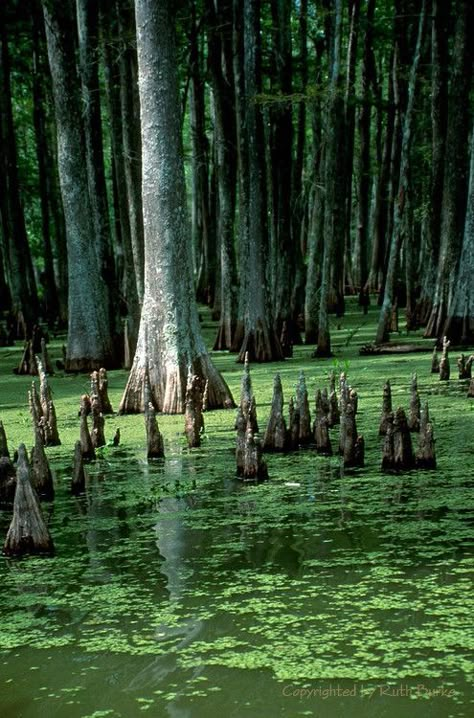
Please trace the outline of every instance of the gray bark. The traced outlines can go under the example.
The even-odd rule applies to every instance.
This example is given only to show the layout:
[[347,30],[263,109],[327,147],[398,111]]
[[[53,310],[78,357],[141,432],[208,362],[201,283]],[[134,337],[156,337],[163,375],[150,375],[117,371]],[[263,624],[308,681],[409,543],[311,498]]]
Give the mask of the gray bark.
[[103,281],[100,275],[90,203],[84,139],[80,112],[78,79],[75,66],[74,49],[70,41],[73,36],[73,24],[67,5],[60,6],[47,0],[43,0],[43,4],[50,69],[52,77],[57,133],[59,173],[67,236],[69,287],[68,342],[67,347],[66,370],[75,371],[86,371],[114,364],[114,354],[108,319],[107,301]]
[[136,0],[135,8],[137,29],[138,73],[141,112],[144,233],[145,241],[145,280],[142,313],[137,348],[131,372],[119,410],[123,413],[144,411],[144,388],[149,381],[150,398],[159,410],[168,413],[181,413],[184,409],[188,370],[208,381],[208,408],[234,405],[226,384],[211,362],[200,332],[192,274],[192,251],[187,213],[182,149],[173,12],[171,0],[164,0],[158,4],[152,0]]

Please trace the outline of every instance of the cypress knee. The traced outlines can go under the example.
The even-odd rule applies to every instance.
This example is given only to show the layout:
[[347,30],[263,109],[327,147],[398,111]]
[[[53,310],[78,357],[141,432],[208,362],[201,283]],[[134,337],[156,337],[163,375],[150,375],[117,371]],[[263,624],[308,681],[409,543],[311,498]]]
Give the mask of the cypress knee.
[[335,372],[333,371],[330,376],[329,399],[328,426],[332,427],[340,423],[340,416],[339,407],[336,390],[335,379]]
[[394,455],[394,468],[398,470],[408,470],[414,467],[414,463],[411,438],[405,413],[403,408],[399,407],[395,413],[393,425]]
[[83,457],[81,442],[77,441],[75,445],[72,477],[71,486],[71,494],[77,495],[85,491],[85,482],[86,480],[84,468]]
[[54,551],[54,545],[42,514],[38,497],[30,481],[30,469],[24,444],[21,444],[18,450],[18,460],[16,474],[17,479],[13,509],[13,517],[6,538],[3,550],[6,555],[20,556],[27,553],[52,555]]
[[263,443],[263,451],[285,451],[288,447],[288,432],[283,412],[284,400],[280,375],[276,374],[274,378],[272,402],[270,415],[264,436]]
[[98,374],[98,391],[101,404],[101,412],[105,415],[114,413],[110,401],[108,394],[108,381],[107,372],[105,368],[100,368]]
[[386,435],[387,427],[390,417],[393,422],[392,407],[391,387],[389,379],[384,384],[382,402],[382,412],[379,427],[379,435]]
[[16,476],[14,467],[9,458],[5,456],[0,456],[0,506],[13,503],[16,484]]
[[299,414],[299,441],[300,445],[305,445],[311,442],[312,437],[311,424],[311,420],[308,397],[304,374],[301,370],[299,377],[296,394],[296,408]]
[[0,457],[4,457],[9,458],[9,453],[6,435],[3,423],[0,419]]
[[440,361],[439,370],[440,380],[447,381],[450,377],[450,368],[448,350],[449,350],[450,342],[445,336],[443,339],[443,347],[442,356]]
[[359,467],[364,467],[364,441],[362,436],[358,436],[356,425],[354,405],[351,401],[347,402],[344,414],[344,432],[343,455],[344,468]]
[[410,431],[414,432],[418,432],[420,429],[420,409],[421,407],[417,384],[417,376],[415,372],[412,377],[411,386],[411,391],[410,408],[408,422],[408,427]]
[[91,405],[92,427],[91,439],[94,449],[100,448],[106,444],[104,432],[105,421],[102,413],[100,409],[101,405],[100,398],[96,395],[92,395],[90,401]]
[[467,379],[471,379],[472,375],[472,364],[474,360],[474,355],[470,355],[467,359],[463,353],[457,360],[458,369],[459,373],[459,380]]
[[391,471],[395,469],[394,439],[394,425],[393,427],[394,417],[391,411],[386,417],[384,426],[385,428],[385,434],[382,453],[382,463],[381,465],[382,471]]
[[54,374],[54,371],[50,360],[45,338],[43,336],[41,339],[41,356],[42,364],[47,374],[51,375]]
[[147,458],[164,458],[164,446],[163,439],[158,426],[155,409],[150,399],[150,394],[149,385],[145,380],[143,390],[144,398],[145,414],[144,412],[146,430],[147,444]]
[[253,409],[251,414],[250,414],[252,403],[253,394],[250,373],[248,352],[245,353],[244,369],[241,381],[241,391],[240,404],[244,417],[246,421],[250,418],[252,426],[252,430],[254,433],[258,433],[258,427],[255,402],[253,402]]
[[314,424],[314,438],[317,452],[324,455],[332,455],[332,447],[329,435],[329,425],[328,418],[324,409],[321,392],[318,389],[316,396],[316,416]]
[[421,413],[420,430],[417,450],[415,459],[416,467],[420,469],[436,469],[436,462],[435,445],[433,433],[433,427],[430,421],[429,416],[428,404],[426,402]]
[[474,398],[474,378],[472,379],[471,379],[467,394],[467,397],[470,398]]
[[185,408],[185,432],[189,447],[199,447],[201,443],[201,436],[204,430],[204,420],[202,414],[203,392],[203,382],[200,376],[194,375],[189,371],[186,391]]
[[236,439],[236,448],[235,452],[236,462],[236,470],[237,476],[243,476],[245,463],[245,449],[246,427],[246,421],[241,406],[239,406],[237,410],[237,414],[235,426],[237,432]]
[[289,444],[291,449],[295,449],[299,447],[300,427],[300,416],[298,407],[295,404],[293,397],[291,397],[289,403]]
[[431,368],[431,373],[439,373],[440,369],[439,360],[436,345],[435,346],[433,350]]
[[87,416],[90,410],[91,403],[88,395],[84,394],[81,398],[80,413],[80,440],[83,459],[92,460],[96,458],[93,444],[89,430],[87,419]]
[[250,418],[247,422],[245,437],[244,462],[243,481],[262,481],[268,479],[268,470],[262,454],[262,448],[259,439],[253,433]]

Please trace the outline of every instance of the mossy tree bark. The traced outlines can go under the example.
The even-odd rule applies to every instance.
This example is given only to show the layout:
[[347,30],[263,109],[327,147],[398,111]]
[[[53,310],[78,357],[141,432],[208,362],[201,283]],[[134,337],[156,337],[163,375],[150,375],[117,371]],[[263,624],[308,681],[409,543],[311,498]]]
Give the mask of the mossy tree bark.
[[233,406],[232,396],[226,384],[212,363],[201,335],[194,293],[190,233],[186,211],[186,200],[182,149],[173,12],[171,0],[165,0],[157,4],[151,0],[137,0],[135,7],[137,28],[138,70],[142,128],[142,187],[145,245],[145,287],[138,342],[133,364],[119,411],[123,413],[132,413],[144,410],[144,385],[148,373],[152,402],[164,413],[182,413],[184,409],[188,370],[208,381],[208,408]]
[[100,271],[94,238],[94,231],[89,194],[84,137],[79,98],[79,85],[75,63],[74,48],[70,38],[74,36],[74,24],[69,5],[43,0],[43,4],[50,70],[52,76],[58,147],[58,163],[67,237],[69,286],[68,339],[66,365],[67,371],[89,371],[105,366],[112,366],[116,363],[111,335],[107,298]]

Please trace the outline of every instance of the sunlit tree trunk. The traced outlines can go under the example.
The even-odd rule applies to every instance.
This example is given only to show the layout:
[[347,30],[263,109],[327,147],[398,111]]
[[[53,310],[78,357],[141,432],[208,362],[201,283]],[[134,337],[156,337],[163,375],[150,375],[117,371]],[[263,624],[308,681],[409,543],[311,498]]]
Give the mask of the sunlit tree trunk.
[[188,368],[208,380],[208,407],[213,408],[234,405],[229,389],[211,361],[200,332],[192,272],[192,247],[187,212],[181,134],[181,119],[178,93],[173,4],[171,0],[136,0],[135,7],[137,32],[138,72],[141,114],[142,173],[143,177],[142,189],[145,245],[145,288],[137,350],[120,408],[122,413],[143,411],[143,390],[145,382],[149,381],[153,400],[159,410],[168,413],[178,413],[184,410]]

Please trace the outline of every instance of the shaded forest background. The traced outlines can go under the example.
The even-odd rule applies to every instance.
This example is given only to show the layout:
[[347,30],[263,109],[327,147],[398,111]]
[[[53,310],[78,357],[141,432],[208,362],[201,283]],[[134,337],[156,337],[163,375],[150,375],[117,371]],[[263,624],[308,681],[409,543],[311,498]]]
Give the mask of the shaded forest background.
[[[316,356],[331,354],[330,315],[343,316],[345,294],[357,294],[362,313],[372,301],[381,306],[375,343],[386,342],[396,326],[397,311],[404,310],[408,330],[422,327],[426,337],[469,343],[474,342],[474,181],[472,67],[473,8],[470,0],[269,0],[184,0],[171,4],[156,26],[176,35],[176,47],[154,71],[168,75],[171,62],[178,81],[179,100],[176,106],[186,177],[190,242],[196,300],[210,306],[220,325],[214,349],[227,349],[262,362],[290,356],[292,343],[314,344]],[[140,104],[136,17],[153,16],[152,2],[123,0],[7,1],[1,3],[0,298],[2,342],[29,336],[38,322],[69,330],[69,369],[90,369],[101,365],[130,367],[135,353],[146,281],[145,265],[158,259],[145,249],[143,162],[151,148],[141,146],[151,115]],[[164,242],[159,260],[174,264],[176,285],[181,284],[179,259]],[[77,361],[70,346],[83,343]],[[166,146],[168,139],[162,128],[159,140]]]

